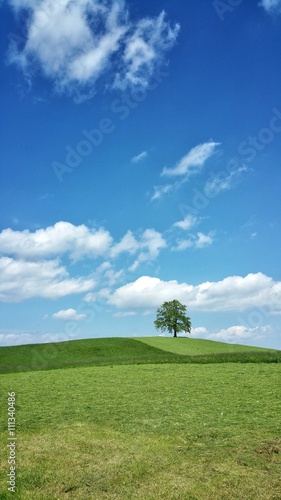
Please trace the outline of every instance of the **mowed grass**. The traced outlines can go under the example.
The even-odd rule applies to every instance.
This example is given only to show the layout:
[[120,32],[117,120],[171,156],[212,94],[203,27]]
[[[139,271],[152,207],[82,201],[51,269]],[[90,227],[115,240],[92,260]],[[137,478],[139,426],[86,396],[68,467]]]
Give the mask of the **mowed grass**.
[[162,364],[138,364],[86,367],[17,373],[1,375],[1,438],[4,452],[1,461],[0,499],[12,498],[12,494],[8,495],[5,474],[7,467],[7,391],[16,391],[17,433],[17,492],[13,498],[28,500],[78,499],[151,499],[230,500],[234,499],[276,500],[281,498],[281,483],[280,479],[281,451],[280,429],[281,399],[280,389],[281,364],[249,363],[195,364],[166,363]]
[[258,353],[269,351],[268,349],[257,347],[234,344],[228,344],[220,342],[200,339],[191,339],[188,337],[180,337],[176,338],[170,337],[145,337],[137,338],[137,340],[153,347],[176,354],[197,356],[200,355],[219,354],[226,353],[239,353],[260,352]]
[[43,344],[37,344],[7,347],[0,347],[0,373],[8,373],[39,370],[48,370],[74,367],[139,363],[143,364],[156,363],[210,363],[233,362],[281,362],[281,351],[221,343],[212,341],[184,338],[177,338],[147,337],[145,338],[113,338],[91,339]]

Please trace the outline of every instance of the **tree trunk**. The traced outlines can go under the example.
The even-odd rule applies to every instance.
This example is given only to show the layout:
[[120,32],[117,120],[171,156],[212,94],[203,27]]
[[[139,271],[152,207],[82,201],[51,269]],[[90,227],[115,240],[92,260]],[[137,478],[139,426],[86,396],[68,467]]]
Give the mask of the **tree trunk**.
[[177,332],[175,328],[174,331],[174,335],[172,336],[177,337]]

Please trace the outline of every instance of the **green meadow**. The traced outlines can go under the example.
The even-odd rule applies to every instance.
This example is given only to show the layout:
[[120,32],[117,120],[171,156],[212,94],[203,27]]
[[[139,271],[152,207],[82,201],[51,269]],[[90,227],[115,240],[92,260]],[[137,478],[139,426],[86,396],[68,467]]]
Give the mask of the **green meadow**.
[[[281,498],[281,449],[280,426],[281,404],[281,352],[277,351],[191,339],[158,338],[102,339],[0,348],[1,416],[1,467],[0,498],[35,499],[177,499],[204,500],[235,499],[276,500]],[[9,493],[7,480],[8,464],[7,398],[10,391],[16,392],[16,493]]]

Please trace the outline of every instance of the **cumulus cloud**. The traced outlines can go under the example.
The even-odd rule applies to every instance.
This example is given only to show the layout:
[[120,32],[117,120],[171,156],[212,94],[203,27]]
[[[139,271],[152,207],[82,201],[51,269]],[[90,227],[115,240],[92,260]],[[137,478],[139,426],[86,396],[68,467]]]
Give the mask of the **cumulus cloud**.
[[[109,260],[116,259],[124,253],[132,257],[130,271],[134,271],[141,263],[156,260],[161,250],[167,246],[166,242],[160,233],[153,229],[147,229],[136,237],[129,230],[119,242],[115,243],[109,232],[102,228],[97,230],[90,229],[84,225],[77,226],[66,222],[59,222],[52,226],[32,232],[28,230],[16,231],[9,228],[0,232],[0,270],[4,271],[0,287],[0,300],[11,302],[17,302],[34,297],[56,298],[75,293],[89,292],[98,282],[100,286],[109,288],[124,283],[124,270],[120,268],[116,270]],[[64,256],[69,256],[73,264],[85,258],[94,259],[100,257],[105,258],[104,262],[94,270],[88,278],[71,278],[61,261]]]
[[155,260],[158,256],[161,250],[167,246],[166,242],[160,233],[152,229],[146,229],[143,234],[139,246],[142,250],[135,261],[129,269],[131,271],[135,271],[142,262],[151,261]]
[[220,143],[210,141],[206,143],[200,144],[193,148],[172,168],[164,168],[161,175],[164,176],[179,176],[183,175],[188,176],[198,173],[202,168],[207,160],[214,154],[216,147],[220,145]]
[[187,215],[186,215],[184,219],[173,224],[174,227],[177,227],[186,231],[186,230],[190,230],[190,229],[198,224],[201,220],[202,219],[194,215],[189,214]]
[[280,13],[281,11],[281,0],[261,0],[260,4],[266,11],[271,13],[279,11]]
[[18,345],[29,344],[34,342],[34,334],[28,331],[22,330],[23,331],[15,330],[6,330],[2,329],[4,330],[0,330],[0,345],[3,346]]
[[[45,229],[39,229],[34,232],[27,230],[19,231],[15,231],[9,228],[4,230],[0,233],[0,254],[30,261],[45,259],[66,254],[75,262],[80,260],[86,257],[93,258],[108,256],[112,258],[117,258],[120,254],[125,253],[132,255],[139,253],[138,259],[138,263],[157,258],[161,249],[166,247],[166,243],[161,234],[154,229],[146,229],[138,240],[131,231],[127,232],[120,242],[113,244],[113,239],[109,232],[102,228],[95,230],[90,229],[84,225],[76,226],[67,222],[59,222]],[[109,270],[110,264],[106,261],[107,273],[107,277],[113,279],[118,277],[117,274]]]
[[133,157],[131,161],[134,163],[138,163],[139,162],[145,158],[147,157],[147,153],[148,152],[144,151],[139,154]]
[[0,301],[7,302],[20,302],[24,300],[36,297],[41,297],[51,299],[55,299],[72,294],[83,293],[87,292],[94,288],[95,284],[95,280],[88,278],[70,278],[68,273],[64,267],[60,265],[58,260],[31,262],[20,260],[15,260],[9,257],[2,257],[0,260],[0,272],[1,276],[0,289]]
[[211,232],[207,235],[201,232],[198,232],[197,235],[190,235],[188,239],[180,240],[177,245],[172,248],[172,250],[177,251],[183,251],[187,249],[188,248],[190,248],[194,247],[200,249],[207,247],[213,244],[214,238],[214,234],[215,233]]
[[83,314],[78,314],[76,310],[71,308],[66,310],[61,310],[56,313],[55,312],[52,316],[52,318],[65,321],[79,321],[83,320],[87,318],[87,315]]
[[262,325],[254,327],[247,326],[243,325],[237,325],[226,328],[223,328],[219,330],[213,331],[209,331],[207,328],[203,327],[192,328],[190,336],[194,338],[202,338],[215,341],[222,342],[232,343],[243,344],[247,341],[252,343],[265,338],[271,333],[272,333],[273,329],[271,325]]
[[113,246],[112,247],[109,255],[113,258],[118,257],[120,254],[125,252],[133,255],[139,252],[138,257],[129,269],[133,271],[138,267],[141,262],[155,260],[158,256],[161,249],[167,246],[166,242],[160,233],[153,229],[146,229],[138,240],[134,237],[131,231],[128,231],[121,241]]
[[208,339],[232,343],[236,343],[240,341],[250,340],[263,338],[272,331],[272,327],[268,325],[253,327],[253,328],[241,325],[233,326],[226,329],[222,329],[216,332],[212,333],[208,335]]
[[98,257],[104,255],[108,250],[112,242],[112,238],[107,230],[102,229],[92,230],[83,225],[76,226],[68,222],[59,222],[52,226],[32,232],[28,230],[20,231],[15,231],[9,228],[4,230],[0,233],[0,254],[5,254],[9,256],[14,256],[25,259],[43,259],[61,254],[68,253],[75,262],[86,256],[91,257]]
[[243,311],[248,309],[261,307],[266,309],[270,314],[281,314],[281,282],[275,281],[271,278],[261,273],[249,274],[245,277],[237,276],[230,276],[221,281],[215,282],[205,282],[199,285],[195,286],[185,283],[179,283],[175,280],[171,281],[163,281],[158,278],[146,276],[141,277],[135,281],[119,288],[109,297],[109,303],[119,308],[128,310],[145,309],[154,309],[158,307],[165,301],[176,299],[186,305],[189,311],[212,312],[235,311]]
[[119,243],[116,244],[111,248],[110,255],[114,258],[125,252],[130,254],[134,254],[138,251],[139,247],[139,243],[133,235],[131,231],[128,231],[126,234]]
[[26,39],[23,46],[15,40],[11,43],[9,55],[10,62],[15,63],[30,77],[39,69],[46,77],[53,81],[57,90],[79,94],[81,89],[90,89],[90,95],[94,94],[96,82],[107,73],[109,85],[124,89],[129,86],[136,85],[146,86],[155,69],[164,60],[164,55],[175,43],[179,30],[179,24],[172,26],[163,12],[156,18],[147,17],[134,22],[130,20],[125,0],[84,0],[78,1],[74,0],[8,0],[16,14],[24,14],[26,21]]

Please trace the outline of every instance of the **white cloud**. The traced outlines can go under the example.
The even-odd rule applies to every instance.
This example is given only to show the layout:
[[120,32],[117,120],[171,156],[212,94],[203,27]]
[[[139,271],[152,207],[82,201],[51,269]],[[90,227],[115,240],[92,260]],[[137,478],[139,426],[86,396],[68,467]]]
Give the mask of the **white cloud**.
[[190,334],[195,337],[202,336],[204,336],[208,334],[208,330],[204,327],[195,327],[197,328],[192,328]]
[[68,253],[73,260],[76,261],[86,256],[91,257],[96,257],[104,255],[108,250],[112,242],[112,238],[107,230],[102,229],[92,230],[83,225],[75,226],[68,222],[59,222],[52,226],[32,232],[28,230],[20,231],[15,231],[11,229],[5,229],[0,234],[0,253],[25,259],[42,259],[66,253]]
[[197,239],[195,244],[196,248],[203,248],[212,244],[213,242],[213,233],[208,233],[210,234],[206,235],[200,232],[198,232],[197,235]]
[[88,317],[84,314],[78,314],[76,310],[71,308],[66,310],[61,310],[56,313],[55,312],[52,316],[52,318],[65,321],[80,321],[85,319]]
[[261,325],[254,327],[247,326],[243,325],[237,325],[226,328],[223,328],[219,330],[209,332],[207,328],[203,327],[192,328],[190,336],[193,338],[199,338],[217,341],[222,342],[243,344],[247,341],[253,343],[257,342],[259,340],[266,338],[273,330],[272,325]]
[[174,167],[169,169],[165,167],[162,172],[161,176],[176,176],[185,175],[189,176],[197,173],[201,170],[207,160],[214,154],[216,147],[220,145],[220,143],[210,141],[206,143],[200,144],[190,150]]
[[147,157],[147,153],[148,152],[144,151],[142,152],[136,156],[133,157],[131,161],[134,163],[138,163],[139,162],[145,158]]
[[36,297],[41,297],[51,299],[55,299],[72,294],[80,293],[84,293],[93,289],[95,285],[95,280],[88,278],[70,278],[68,273],[64,267],[60,265],[58,260],[32,262],[28,262],[7,257],[2,257],[0,260],[0,273],[1,277],[0,288],[0,301],[7,302],[20,302],[24,300]]
[[136,260],[128,270],[134,271],[139,265],[142,262],[154,260],[157,258],[161,249],[167,246],[166,242],[160,233],[153,229],[146,229],[138,240],[134,237],[131,231],[128,231],[121,241],[112,247],[110,252],[110,256],[114,258],[119,256],[121,253],[125,252],[133,255],[140,252]]
[[146,86],[156,67],[163,61],[164,55],[175,43],[179,30],[179,25],[172,26],[166,19],[164,11],[156,18],[145,18],[135,22],[130,21],[125,0],[109,0],[105,2],[101,0],[59,0],[8,0],[18,16],[21,12],[27,17],[26,26],[26,42],[23,48],[14,41],[10,47],[10,61],[20,66],[29,78],[39,69],[44,75],[52,80],[57,90],[79,94],[81,88],[87,88],[91,96],[95,91],[95,85],[98,79],[110,70],[114,73],[110,78],[112,85],[123,89],[130,85],[141,85]]
[[96,293],[90,292],[92,293],[88,293],[83,299],[84,302],[90,303],[95,302],[97,301],[99,296],[98,297],[98,293]]
[[117,318],[132,317],[136,316],[137,313],[133,311],[129,311],[127,312],[121,312],[113,314],[113,317]]
[[26,331],[10,330],[6,330],[2,329],[4,330],[0,330],[0,345],[3,346],[18,345],[29,344],[34,342],[34,335],[30,332]]
[[261,273],[249,274],[245,277],[237,276],[230,276],[219,282],[205,282],[199,285],[195,286],[185,283],[179,283],[175,280],[171,281],[162,281],[158,278],[146,276],[141,277],[135,281],[119,288],[109,297],[109,303],[119,308],[128,310],[145,309],[145,310],[158,308],[164,301],[176,299],[186,305],[189,311],[212,312],[235,311],[242,311],[253,308],[265,308],[271,314],[281,314],[281,282],[275,281],[271,278]]
[[123,90],[130,85],[139,85],[145,88],[148,83],[148,79],[152,76],[156,66],[162,61],[164,53],[174,45],[179,32],[180,27],[178,23],[172,28],[169,23],[165,19],[165,12],[164,11],[156,18],[144,18],[138,22],[132,35],[128,36],[126,40],[124,53],[122,58],[123,68],[116,76],[115,81],[115,86]]
[[260,326],[252,328],[240,325],[238,326],[233,326],[226,329],[222,329],[216,332],[212,333],[208,335],[208,339],[220,341],[225,342],[234,343],[238,342],[242,340],[251,340],[263,338],[272,331],[272,327],[268,325]]
[[[24,330],[0,329],[0,345],[3,346],[20,345],[44,343],[50,343],[72,340],[78,335],[73,333],[66,334],[65,332],[59,333],[51,333],[44,331],[32,331]],[[44,361],[43,357],[39,363],[43,368],[43,364],[47,362],[47,357]]]
[[159,200],[162,196],[168,193],[175,188],[174,187],[172,184],[165,184],[167,185],[159,186],[155,186],[154,189],[154,193],[151,199],[151,201]]
[[211,232],[207,235],[203,234],[205,233],[198,232],[196,236],[194,235],[190,235],[188,239],[182,240],[178,242],[177,246],[172,248],[172,250],[178,251],[182,251],[187,249],[188,248],[194,247],[200,249],[204,248],[213,244],[214,238],[213,239],[214,234],[215,233]]
[[189,230],[200,222],[201,218],[198,217],[190,214],[188,215],[186,215],[184,219],[181,221],[174,223],[173,226],[185,230]]
[[131,271],[135,271],[142,262],[151,261],[155,260],[158,256],[161,249],[165,248],[167,246],[166,242],[160,233],[152,229],[146,229],[143,234],[139,246],[142,250],[138,257],[129,269]]
[[[123,252],[133,257],[133,262],[128,270],[133,271],[143,262],[150,262],[157,258],[161,249],[167,246],[166,242],[160,233],[153,229],[147,229],[136,239],[132,232],[128,231],[122,239],[114,245],[112,236],[105,229],[92,230],[84,225],[76,226],[66,222],[59,222],[52,226],[32,232],[28,230],[18,231],[6,229],[0,233],[0,268],[3,272],[3,277],[0,286],[0,300],[8,302],[17,302],[34,297],[57,298],[75,293],[90,292],[97,283],[107,288],[119,285],[123,282],[124,270],[119,268],[117,271],[107,259],[88,277],[70,277],[66,269],[61,263],[59,259],[68,254],[74,263],[86,257],[91,258],[102,257],[107,258],[118,258]],[[89,300],[94,300],[96,294],[92,294]]]
[[125,252],[131,254],[135,254],[138,250],[140,245],[133,235],[131,231],[128,231],[126,234],[119,243],[116,244],[111,248],[110,255],[114,258]]
[[266,11],[271,12],[277,11],[281,11],[281,0],[261,0],[260,5],[264,7]]
[[221,192],[229,190],[237,183],[242,174],[248,171],[248,167],[244,166],[239,167],[231,172],[223,171],[217,173],[212,175],[205,185],[204,191],[207,196],[211,197],[215,197]]

